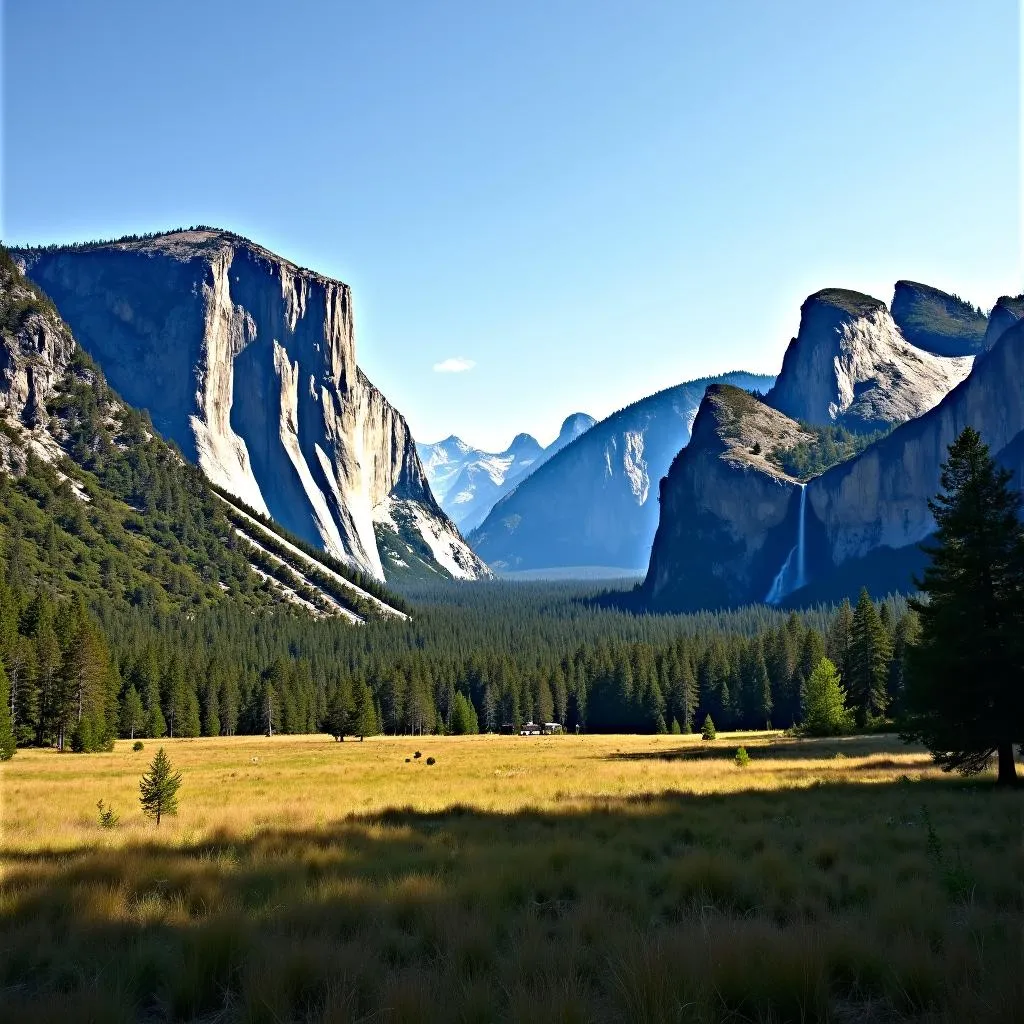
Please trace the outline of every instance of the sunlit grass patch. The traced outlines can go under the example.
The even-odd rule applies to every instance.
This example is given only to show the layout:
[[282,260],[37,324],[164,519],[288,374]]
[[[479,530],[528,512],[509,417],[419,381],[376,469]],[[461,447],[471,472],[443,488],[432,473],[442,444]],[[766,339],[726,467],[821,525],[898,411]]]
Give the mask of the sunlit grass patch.
[[[4,860],[0,902],[0,1005],[17,1020],[79,1019],[322,1020],[964,1021],[1014,1020],[1024,997],[1018,952],[1024,887],[1021,797],[941,776],[920,753],[884,736],[807,743],[750,734],[721,736],[711,745],[689,737],[433,738],[383,739],[345,745],[311,736],[166,743],[183,779],[180,816],[155,828],[137,813],[137,781],[145,764],[123,743],[110,754],[83,757],[25,750],[3,767]],[[100,797],[122,814],[117,829],[101,830],[94,811]],[[404,760],[417,747],[438,765],[410,772]],[[742,771],[732,761],[740,741],[752,757]]]

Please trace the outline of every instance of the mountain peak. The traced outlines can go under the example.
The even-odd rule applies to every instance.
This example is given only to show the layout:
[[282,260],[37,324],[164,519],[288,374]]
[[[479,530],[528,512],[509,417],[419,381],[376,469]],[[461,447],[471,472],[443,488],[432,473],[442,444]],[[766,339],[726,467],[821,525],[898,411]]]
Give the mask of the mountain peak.
[[506,450],[506,454],[510,453],[521,454],[526,451],[536,450],[538,452],[542,450],[542,446],[531,434],[523,432],[516,435]]
[[590,415],[581,412],[577,412],[567,416],[561,425],[555,444],[559,449],[580,436],[596,424],[596,420]]

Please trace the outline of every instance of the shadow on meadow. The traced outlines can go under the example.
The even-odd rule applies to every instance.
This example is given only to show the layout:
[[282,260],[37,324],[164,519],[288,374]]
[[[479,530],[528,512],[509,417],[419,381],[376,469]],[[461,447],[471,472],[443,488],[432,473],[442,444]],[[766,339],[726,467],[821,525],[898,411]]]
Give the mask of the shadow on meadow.
[[438,814],[400,808],[305,830],[267,829],[179,845],[149,841],[35,855],[8,857],[0,925],[0,999],[14,1020],[378,1021],[767,1021],[1016,1020],[1024,997],[1019,944],[1024,885],[1019,796],[945,780],[922,783],[818,785],[803,789],[697,797],[674,793],[502,815],[457,806]]
[[[779,736],[765,742],[761,733],[738,733],[719,737],[713,741],[688,741],[677,747],[661,747],[636,751],[619,751],[598,756],[603,760],[632,762],[639,761],[732,761],[739,746],[750,743],[747,749],[751,759],[795,761],[854,758],[872,758],[875,767],[906,768],[906,754],[914,755],[913,767],[928,767],[932,762],[922,748],[906,745],[895,735],[864,735],[810,739]],[[888,753],[901,756],[876,758],[875,755]]]

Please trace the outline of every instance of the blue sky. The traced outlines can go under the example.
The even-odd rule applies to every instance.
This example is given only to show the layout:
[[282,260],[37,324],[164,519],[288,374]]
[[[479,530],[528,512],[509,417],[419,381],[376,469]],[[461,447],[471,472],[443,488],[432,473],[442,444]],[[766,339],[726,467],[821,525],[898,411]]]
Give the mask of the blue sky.
[[15,242],[81,239],[209,222],[249,236],[291,259],[348,281],[355,291],[359,362],[426,441],[454,432],[483,447],[501,448],[521,429],[550,441],[565,414],[579,409],[600,417],[646,394],[683,380],[728,369],[777,370],[805,295],[829,284],[860,288],[888,301],[898,277],[928,281],[988,307],[999,293],[1024,290],[1019,193],[1020,24],[1015,0],[665,0],[591,0],[302,2],[8,0],[3,25],[3,238]]

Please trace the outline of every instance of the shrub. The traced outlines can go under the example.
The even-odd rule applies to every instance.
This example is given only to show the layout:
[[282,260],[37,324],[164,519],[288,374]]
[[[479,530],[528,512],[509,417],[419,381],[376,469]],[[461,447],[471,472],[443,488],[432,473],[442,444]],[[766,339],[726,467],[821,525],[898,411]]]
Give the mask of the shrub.
[[106,830],[112,830],[118,823],[119,817],[112,807],[105,806],[104,800],[100,799],[97,803],[99,826]]
[[420,751],[415,751],[413,756],[416,760],[417,759],[421,758],[422,755]]
[[707,714],[702,727],[702,741],[712,741],[716,739],[717,734],[716,729],[710,714]]
[[136,740],[132,746],[132,750],[136,752],[144,750],[144,743],[140,740]]
[[744,768],[748,766],[750,758],[744,746],[740,746],[736,752],[734,760],[737,767]]
[[435,758],[431,756],[426,759],[426,764],[429,765],[433,765],[437,762]]

